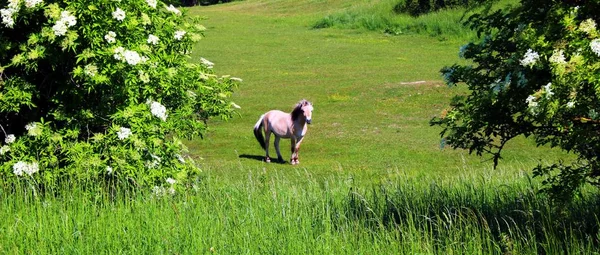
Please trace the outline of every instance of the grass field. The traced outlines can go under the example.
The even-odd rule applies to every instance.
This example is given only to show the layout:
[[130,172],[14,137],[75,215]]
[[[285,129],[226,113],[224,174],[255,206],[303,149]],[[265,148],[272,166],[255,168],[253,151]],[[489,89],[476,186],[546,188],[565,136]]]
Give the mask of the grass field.
[[[412,34],[392,36],[365,28],[350,29],[342,27],[313,29],[315,23],[329,15],[389,1],[247,0],[227,4],[187,9],[189,14],[205,17],[206,37],[195,48],[193,61],[203,57],[215,63],[216,74],[237,76],[244,80],[232,99],[241,106],[240,115],[229,121],[213,120],[206,138],[188,142],[191,153],[203,170],[201,177],[186,191],[173,196],[157,197],[147,190],[123,191],[112,194],[90,192],[86,185],[73,183],[57,188],[63,194],[55,197],[37,196],[26,179],[15,188],[0,180],[0,230],[0,253],[15,254],[344,254],[551,254],[574,253],[591,254],[598,250],[598,202],[596,190],[586,188],[574,202],[561,210],[554,209],[550,200],[539,192],[540,182],[531,178],[531,168],[539,163],[571,158],[557,150],[536,147],[533,142],[522,138],[510,143],[498,168],[492,170],[490,162],[462,150],[440,149],[439,128],[429,126],[428,121],[444,109],[453,95],[467,92],[462,88],[446,88],[438,72],[442,67],[459,61],[458,48],[466,42],[459,36]],[[264,153],[252,135],[252,128],[260,115],[271,109],[290,110],[302,97],[314,102],[313,120],[300,152],[300,165],[265,163],[260,160]],[[282,140],[282,153],[289,162],[288,140]]]

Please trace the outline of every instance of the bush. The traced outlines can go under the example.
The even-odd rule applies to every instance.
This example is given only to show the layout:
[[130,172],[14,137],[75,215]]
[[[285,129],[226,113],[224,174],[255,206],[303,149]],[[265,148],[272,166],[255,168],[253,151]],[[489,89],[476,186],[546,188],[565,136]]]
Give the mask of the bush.
[[396,13],[407,13],[411,15],[416,16],[443,9],[447,8],[460,7],[468,7],[477,6],[488,2],[492,2],[495,0],[406,0],[399,3],[393,8]]
[[584,184],[600,185],[600,80],[598,74],[600,70],[600,34],[596,28],[596,22],[599,18],[600,1],[587,1],[578,5],[577,1],[553,1],[523,0],[519,6],[500,11],[472,16],[469,23],[482,36],[479,42],[466,44],[460,50],[459,55],[471,60],[475,65],[456,65],[442,69],[447,85],[454,86],[460,83],[466,84],[471,91],[468,95],[455,97],[448,111],[440,118],[433,119],[432,124],[442,126],[447,143],[456,148],[464,148],[479,154],[490,153],[496,165],[507,142],[520,135],[532,136],[537,144],[561,148],[578,156],[578,160],[567,166],[563,161],[550,166],[538,166],[533,173],[545,177],[546,190],[561,200],[567,199]]
[[194,19],[185,18],[179,10],[155,0],[132,0],[124,2],[111,0],[50,0],[0,1],[2,20],[0,27],[0,137],[4,143],[0,150],[0,179],[27,178],[41,185],[51,184],[60,179],[103,181],[115,179],[141,186],[162,185],[171,186],[164,181],[182,181],[199,172],[180,139],[201,136],[206,129],[206,120],[212,116],[230,117],[233,112],[232,103],[227,100],[235,85],[235,79],[213,75],[211,62],[204,60],[200,65],[188,62],[193,43],[201,38],[204,28]]

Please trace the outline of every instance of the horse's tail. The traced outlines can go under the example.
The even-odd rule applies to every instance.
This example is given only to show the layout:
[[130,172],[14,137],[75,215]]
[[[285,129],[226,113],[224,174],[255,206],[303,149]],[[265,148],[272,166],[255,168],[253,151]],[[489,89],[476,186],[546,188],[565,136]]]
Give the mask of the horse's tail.
[[255,137],[263,149],[266,149],[265,139],[264,139],[261,128],[264,124],[263,120],[265,116],[266,115],[262,115],[259,119],[255,125],[253,130],[254,132]]

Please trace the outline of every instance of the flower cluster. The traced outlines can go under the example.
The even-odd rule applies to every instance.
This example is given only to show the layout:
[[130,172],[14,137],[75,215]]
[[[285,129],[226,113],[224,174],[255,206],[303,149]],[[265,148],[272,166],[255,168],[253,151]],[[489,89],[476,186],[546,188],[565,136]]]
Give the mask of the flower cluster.
[[584,21],[580,24],[579,29],[580,30],[588,34],[589,35],[593,34],[596,30],[596,22],[592,19],[591,18]]
[[167,115],[165,106],[164,106],[158,102],[154,101],[152,101],[150,107],[150,108],[152,115],[153,115],[164,121],[166,121]]
[[27,163],[28,162],[19,161],[13,165],[13,173],[18,176],[22,176],[25,174],[31,175],[39,171],[39,167],[37,162]]
[[117,133],[118,138],[121,140],[123,140],[127,138],[132,134],[130,128],[120,127],[120,129]]
[[13,143],[16,139],[15,135],[13,134],[8,134],[5,139],[5,143],[9,144]]
[[157,36],[150,34],[148,37],[147,42],[148,44],[157,45],[159,41],[159,38]]
[[104,37],[105,40],[109,43],[115,43],[116,41],[116,33],[112,31],[109,31]]
[[180,11],[175,7],[171,4],[171,6],[170,4],[167,8],[166,6],[167,11],[171,12],[177,15],[181,15],[181,11]]
[[174,34],[174,38],[177,40],[182,40],[186,33],[186,31],[180,30],[176,31]]
[[564,51],[562,50],[554,50],[553,54],[549,59],[550,62],[556,64],[566,64],[566,60],[564,55]]
[[43,0],[25,0],[25,6],[28,8],[32,8],[43,2]]
[[61,12],[61,17],[52,28],[56,36],[64,36],[66,33],[68,28],[74,26],[77,22],[76,17],[70,14],[70,12],[65,10]]
[[126,50],[122,47],[118,47],[114,49],[114,55],[113,55],[115,59],[125,62],[131,65],[136,65],[141,63],[145,63],[148,59],[148,58],[144,56],[140,56],[136,51],[128,50]]
[[117,9],[112,13],[112,17],[117,20],[119,21],[123,21],[125,19],[126,15],[125,11],[117,7]]
[[155,8],[156,8],[157,4],[157,0],[146,0],[146,2],[150,7]]
[[592,51],[600,57],[600,39],[594,39],[594,40],[590,42],[590,47]]
[[32,136],[36,136],[40,135],[42,130],[39,127],[36,123],[33,122],[28,124],[25,127],[28,132],[28,135]]
[[97,74],[98,70],[96,66],[92,64],[89,64],[84,67],[84,72],[87,76],[92,77],[93,77]]
[[539,54],[531,49],[528,49],[528,50],[524,55],[523,59],[520,60],[520,64],[523,66],[528,66],[530,67],[534,65],[538,61],[540,57]]
[[207,68],[211,69],[212,67],[213,69],[214,63],[202,57],[200,59],[201,63],[207,66]]
[[8,8],[0,9],[0,14],[2,18],[2,22],[5,26],[12,29],[15,23],[13,16],[19,11],[19,4],[20,0],[10,0],[8,4]]

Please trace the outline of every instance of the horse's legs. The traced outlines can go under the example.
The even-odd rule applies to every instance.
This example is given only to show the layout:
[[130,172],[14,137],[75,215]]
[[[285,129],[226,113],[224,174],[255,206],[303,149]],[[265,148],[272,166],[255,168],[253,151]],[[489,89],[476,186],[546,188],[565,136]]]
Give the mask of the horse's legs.
[[298,139],[300,140],[294,141],[296,142],[292,144],[293,148],[292,149],[293,152],[292,157],[292,164],[299,164],[299,151],[300,145],[303,140],[303,138]]
[[291,158],[290,162],[293,166],[295,164],[294,157],[295,151],[295,147],[296,141],[295,137],[292,136],[291,139]]
[[279,162],[283,162],[283,159],[280,152],[279,141],[280,143],[280,137],[276,135],[275,134],[275,139],[274,143]]
[[266,125],[265,128],[265,152],[266,150],[265,162],[269,163],[270,162],[269,151],[269,145],[271,133],[271,131]]

